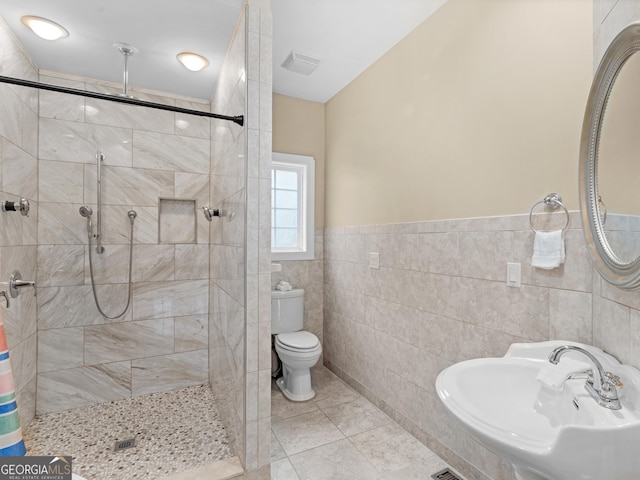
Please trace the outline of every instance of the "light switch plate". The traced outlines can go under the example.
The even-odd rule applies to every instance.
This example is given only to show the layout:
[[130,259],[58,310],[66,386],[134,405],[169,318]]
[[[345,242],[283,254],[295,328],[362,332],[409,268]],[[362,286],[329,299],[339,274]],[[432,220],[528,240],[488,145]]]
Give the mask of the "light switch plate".
[[521,287],[521,263],[515,263],[507,262],[507,286],[517,288]]
[[376,252],[370,252],[369,255],[369,267],[373,269],[379,269],[380,267],[380,254]]

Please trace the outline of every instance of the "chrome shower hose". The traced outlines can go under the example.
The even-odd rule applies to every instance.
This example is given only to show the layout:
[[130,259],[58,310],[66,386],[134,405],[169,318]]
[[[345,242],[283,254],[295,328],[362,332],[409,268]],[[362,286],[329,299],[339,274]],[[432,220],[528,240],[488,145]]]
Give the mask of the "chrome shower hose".
[[87,218],[88,224],[89,262],[92,291],[96,306],[101,315],[111,320],[121,318],[128,310],[131,302],[132,292],[132,269],[133,247],[133,242],[134,222],[137,214],[134,210],[130,210],[128,214],[130,221],[129,269],[128,272],[128,289],[127,302],[122,312],[114,316],[107,315],[102,309],[97,295],[95,282],[94,278],[92,256],[92,246],[91,219],[89,215]]

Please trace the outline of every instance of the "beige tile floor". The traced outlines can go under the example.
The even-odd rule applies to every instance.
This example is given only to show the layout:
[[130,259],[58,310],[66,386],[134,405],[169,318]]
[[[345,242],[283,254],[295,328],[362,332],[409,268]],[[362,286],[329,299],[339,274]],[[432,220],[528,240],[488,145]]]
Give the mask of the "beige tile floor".
[[396,424],[393,420],[324,367],[317,367],[313,372],[313,381],[316,397],[308,402],[291,402],[284,397],[276,385],[272,381],[272,397],[271,480],[405,480],[430,479],[432,475],[448,466],[442,459]]

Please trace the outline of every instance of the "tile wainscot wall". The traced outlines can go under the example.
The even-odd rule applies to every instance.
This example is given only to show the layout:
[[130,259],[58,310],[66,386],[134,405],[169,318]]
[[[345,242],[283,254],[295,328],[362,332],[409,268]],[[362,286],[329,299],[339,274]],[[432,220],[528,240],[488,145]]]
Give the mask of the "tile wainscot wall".
[[[556,270],[542,270],[531,267],[534,233],[530,228],[528,215],[326,229],[324,247],[324,344],[325,364],[470,479],[512,480],[511,467],[467,437],[442,405],[435,391],[435,380],[441,370],[454,363],[476,357],[502,356],[512,343],[564,339],[592,344],[594,340],[592,306],[593,273],[584,242],[578,214],[573,211],[569,230],[565,231],[566,263]],[[521,263],[522,283],[520,288],[507,287],[507,262]],[[369,252],[380,253],[380,269],[369,267]],[[552,218],[551,223],[564,224],[564,219]]]

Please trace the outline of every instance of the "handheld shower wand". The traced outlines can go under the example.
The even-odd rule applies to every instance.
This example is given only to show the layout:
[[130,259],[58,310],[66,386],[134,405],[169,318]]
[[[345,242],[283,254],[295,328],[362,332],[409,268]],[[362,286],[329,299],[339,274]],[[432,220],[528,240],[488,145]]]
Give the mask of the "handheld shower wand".
[[79,210],[80,215],[83,217],[87,218],[87,232],[90,240],[93,235],[93,226],[91,218],[93,211],[90,207],[86,206],[81,206]]
[[80,215],[86,218],[90,218],[92,216],[93,212],[93,211],[90,207],[86,206],[81,206],[79,210]]
[[92,250],[93,251],[92,239],[96,239],[96,253],[101,254],[105,252],[104,248],[101,244],[101,194],[101,170],[100,165],[104,158],[102,152],[97,152],[96,158],[97,164],[97,192],[98,196],[97,201],[96,224],[97,233],[93,233],[93,225],[92,216],[94,212],[90,207],[84,205],[79,208],[79,212],[81,216],[87,218],[88,245],[89,249],[88,255],[90,275],[93,295],[97,309],[105,318],[112,319],[116,319],[125,315],[129,308],[131,302],[133,287],[132,276],[132,272],[134,233],[134,224],[137,214],[134,210],[129,210],[127,214],[130,221],[129,256],[128,279],[128,288],[127,301],[123,310],[119,313],[112,316],[105,313],[100,304],[96,290]]

